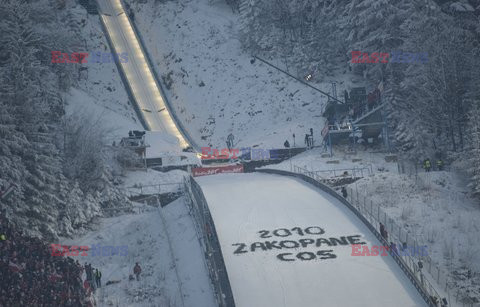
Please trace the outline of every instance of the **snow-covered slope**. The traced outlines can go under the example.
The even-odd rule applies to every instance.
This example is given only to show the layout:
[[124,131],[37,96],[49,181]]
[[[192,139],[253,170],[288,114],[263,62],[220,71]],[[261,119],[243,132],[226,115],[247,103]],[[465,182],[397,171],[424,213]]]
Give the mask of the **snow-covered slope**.
[[[359,190],[360,199],[365,199],[381,206],[389,216],[402,226],[404,230],[428,247],[428,254],[448,276],[449,285],[470,297],[479,299],[480,295],[478,287],[480,276],[474,272],[479,272],[480,256],[480,244],[475,238],[480,231],[477,220],[480,220],[480,212],[478,208],[478,200],[472,197],[468,190],[466,180],[461,174],[449,171],[434,171],[427,174],[417,166],[417,176],[413,165],[405,165],[406,173],[400,174],[397,162],[385,162],[386,154],[370,152],[359,151],[357,155],[347,155],[337,147],[334,152],[334,157],[322,157],[322,152],[320,148],[308,151],[280,164],[265,167],[288,170],[294,165],[313,171],[322,170],[361,168],[367,168],[373,172],[373,176],[368,175],[369,171],[364,171],[364,178],[350,185],[354,190]],[[323,172],[321,176],[333,177],[333,172]],[[337,176],[341,175],[344,171],[336,171]]]
[[[352,256],[352,243],[365,242],[369,247],[381,244],[358,218],[338,201],[315,188],[298,180],[281,176],[260,174],[221,174],[223,175],[201,177],[199,181],[209,205],[221,245],[235,300],[237,307],[296,306],[308,307],[329,306],[424,306],[424,302],[413,286],[390,256]],[[348,238],[349,244],[330,246],[333,237],[341,239],[342,235]]]
[[[102,31],[98,15],[93,15],[87,14],[86,10],[81,5],[77,5],[68,9],[75,18],[83,35],[83,44],[78,51],[87,52],[91,55],[87,58],[87,63],[81,64],[82,69],[78,83],[78,88],[86,92],[91,99],[90,100],[98,106],[111,111],[123,117],[128,121],[132,121],[141,127],[141,125],[129,100],[116,66],[112,59],[108,64],[106,60],[101,63],[93,61],[92,54],[98,52],[107,53],[114,52],[109,49],[105,35]],[[83,109],[88,109],[88,106],[80,104]],[[80,70],[80,64],[61,64],[64,65],[78,65]]]
[[[169,90],[168,95],[178,115],[200,146],[209,145],[224,146],[227,135],[232,132],[235,137],[235,144],[249,146],[282,147],[287,137],[292,143],[292,133],[296,134],[298,144],[303,142],[303,138],[310,127],[323,127],[322,108],[326,100],[325,96],[258,61],[251,63],[252,57],[243,51],[239,39],[238,26],[240,22],[238,18],[224,2],[203,0],[161,1],[148,1],[144,3],[129,1],[136,14],[135,20],[145,41],[147,49],[154,60],[159,75],[163,76]],[[330,88],[329,84],[322,88],[328,92]]]
[[[118,255],[110,256],[78,256],[80,263],[91,263],[93,267],[98,268],[102,271],[102,287],[96,291],[97,302],[99,306],[183,306],[210,307],[215,305],[214,298],[203,259],[203,255],[197,239],[194,227],[183,197],[160,209],[144,206],[136,206],[137,214],[131,214],[113,218],[103,219],[99,225],[97,230],[85,236],[61,242],[65,244],[84,246],[128,246],[127,256]],[[142,271],[140,281],[129,281],[129,275],[133,275],[133,267],[137,261],[141,265]],[[167,231],[171,237],[171,251],[167,236]],[[105,285],[109,281],[119,281],[119,283]],[[160,219],[163,213],[165,223]]]

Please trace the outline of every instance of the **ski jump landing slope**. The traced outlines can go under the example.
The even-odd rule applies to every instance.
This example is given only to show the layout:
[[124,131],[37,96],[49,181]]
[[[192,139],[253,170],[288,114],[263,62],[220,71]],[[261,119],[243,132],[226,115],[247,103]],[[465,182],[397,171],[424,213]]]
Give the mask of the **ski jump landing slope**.
[[280,175],[257,174],[224,174],[197,178],[209,205],[221,246],[235,302],[237,307],[274,307],[365,306],[427,306],[419,294],[390,256],[351,256],[352,250],[351,243],[366,243],[369,247],[381,244],[362,222],[341,203],[315,187],[296,179]]

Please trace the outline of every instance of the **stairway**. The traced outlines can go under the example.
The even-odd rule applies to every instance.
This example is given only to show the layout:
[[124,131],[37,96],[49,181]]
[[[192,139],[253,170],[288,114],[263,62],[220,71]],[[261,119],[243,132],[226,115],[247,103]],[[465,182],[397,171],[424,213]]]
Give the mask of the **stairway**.
[[372,122],[381,122],[383,121],[382,116],[380,112],[376,113],[379,111],[383,108],[385,104],[383,103],[382,103],[371,110],[364,113],[359,116],[353,123],[354,125]]

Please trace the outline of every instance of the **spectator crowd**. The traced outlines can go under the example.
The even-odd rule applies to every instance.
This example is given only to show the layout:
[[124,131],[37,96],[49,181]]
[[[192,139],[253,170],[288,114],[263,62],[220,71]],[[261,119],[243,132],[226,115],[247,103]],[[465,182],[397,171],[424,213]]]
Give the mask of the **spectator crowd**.
[[53,257],[48,245],[36,238],[26,236],[7,220],[3,212],[0,213],[0,306],[92,306],[93,303],[83,286],[82,281],[83,268],[77,260],[76,263],[71,257]]

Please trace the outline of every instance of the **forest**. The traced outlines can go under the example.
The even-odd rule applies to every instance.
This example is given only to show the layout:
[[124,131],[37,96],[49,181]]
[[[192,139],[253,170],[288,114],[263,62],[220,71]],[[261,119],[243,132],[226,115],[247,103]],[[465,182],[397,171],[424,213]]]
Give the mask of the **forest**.
[[[348,73],[361,78],[367,86],[384,85],[383,100],[387,105],[391,143],[402,158],[413,163],[418,163],[427,157],[444,159],[457,170],[467,173],[471,180],[472,193],[480,196],[480,88],[478,84],[480,73],[478,69],[480,62],[480,1],[443,1],[421,0],[396,1],[382,0],[300,0],[257,0],[235,1],[227,1],[241,17],[242,26],[241,41],[246,51],[254,55],[266,55],[283,60],[289,72],[301,78],[310,73],[313,77],[310,82],[325,82]],[[414,61],[407,63],[389,60],[384,63],[354,63],[351,52],[359,52],[371,54],[399,52],[407,52],[428,55],[427,61]]]
[[108,131],[98,118],[78,115],[67,115],[65,111],[65,93],[75,84],[78,77],[78,66],[52,64],[51,50],[62,50],[70,53],[76,50],[81,36],[78,32],[80,21],[66,10],[62,10],[57,1],[41,0],[29,3],[15,0],[0,1],[0,99],[0,191],[12,186],[16,188],[8,199],[1,199],[6,205],[1,207],[19,226],[31,235],[42,236],[52,239],[59,235],[68,236],[87,226],[94,218],[103,215],[102,209],[124,204],[129,202],[111,182],[118,165],[112,165],[110,157],[114,154],[105,141]]

